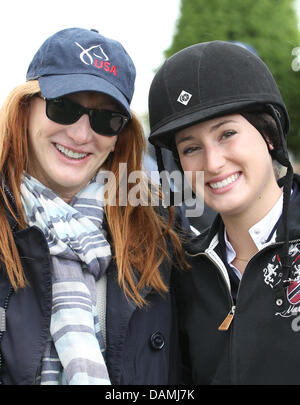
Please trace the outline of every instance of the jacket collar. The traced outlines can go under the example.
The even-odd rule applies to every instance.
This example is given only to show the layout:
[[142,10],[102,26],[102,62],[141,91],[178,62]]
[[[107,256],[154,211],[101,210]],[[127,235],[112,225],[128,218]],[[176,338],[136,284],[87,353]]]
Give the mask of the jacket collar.
[[199,253],[199,252],[203,252],[211,246],[213,247],[214,243],[213,243],[220,227],[222,222],[221,216],[218,214],[215,218],[211,226],[212,227],[207,228],[204,232],[196,236],[192,236],[185,247],[189,254],[193,255]]

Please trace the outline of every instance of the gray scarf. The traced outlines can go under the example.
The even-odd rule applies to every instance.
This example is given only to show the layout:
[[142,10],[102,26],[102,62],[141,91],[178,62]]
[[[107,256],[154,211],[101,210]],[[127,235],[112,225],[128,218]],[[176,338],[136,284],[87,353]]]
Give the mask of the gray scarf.
[[104,359],[104,345],[99,322],[96,303],[96,290],[95,283],[105,272],[111,258],[111,250],[102,230],[104,191],[104,186],[99,175],[74,197],[70,204],[66,203],[52,191],[31,176],[26,174],[23,179],[21,190],[22,201],[28,225],[39,227],[43,232],[47,240],[53,264],[52,283],[53,294],[52,311],[49,340],[42,359],[41,384],[63,384],[92,385],[111,384]]

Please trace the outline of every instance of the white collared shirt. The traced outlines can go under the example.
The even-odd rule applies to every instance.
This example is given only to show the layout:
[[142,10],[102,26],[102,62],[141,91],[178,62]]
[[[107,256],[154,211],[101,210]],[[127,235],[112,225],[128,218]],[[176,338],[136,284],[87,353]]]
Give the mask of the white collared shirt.
[[[260,250],[264,247],[274,242],[276,237],[276,231],[272,236],[271,240],[267,242],[271,232],[275,226],[279,219],[282,213],[283,205],[283,193],[271,210],[266,214],[267,215],[249,229],[249,233],[258,250]],[[225,228],[224,233],[224,237],[226,248],[227,262],[233,269],[240,280],[242,275],[238,269],[231,263],[236,257],[236,253],[233,248],[227,237],[227,233]]]

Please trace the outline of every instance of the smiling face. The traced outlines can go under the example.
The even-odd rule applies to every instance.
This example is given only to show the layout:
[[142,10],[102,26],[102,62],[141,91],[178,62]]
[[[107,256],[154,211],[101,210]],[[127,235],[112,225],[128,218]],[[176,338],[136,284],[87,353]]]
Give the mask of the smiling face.
[[[114,147],[118,136],[109,136],[99,135],[91,129],[88,115],[82,115],[78,121],[69,125],[58,124],[48,119],[45,110],[45,100],[39,97],[34,97],[31,103],[29,117],[28,132],[29,154],[29,162],[28,173],[35,177],[43,184],[61,196],[65,201],[69,202],[75,194],[85,187],[103,164]],[[71,100],[88,108],[102,108],[118,112],[118,107],[110,97],[99,93],[80,92],[68,96]]]
[[204,190],[195,189],[195,183],[193,186],[194,192],[199,195],[204,195],[205,203],[223,216],[240,214],[247,212],[257,218],[263,217],[269,211],[280,196],[281,191],[277,184],[273,168],[272,160],[266,142],[261,135],[243,116],[236,114],[209,120],[192,126],[182,130],[176,134],[176,144],[182,167],[184,171],[204,171]]

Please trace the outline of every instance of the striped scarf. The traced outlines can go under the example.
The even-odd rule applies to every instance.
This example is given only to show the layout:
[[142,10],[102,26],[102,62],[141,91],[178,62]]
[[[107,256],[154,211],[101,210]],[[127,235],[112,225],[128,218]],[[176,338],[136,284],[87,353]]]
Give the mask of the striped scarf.
[[53,297],[49,339],[42,359],[41,378],[41,384],[62,384],[93,385],[110,384],[109,378],[104,358],[105,350],[98,317],[96,302],[96,282],[105,272],[111,258],[111,249],[103,234],[102,226],[103,214],[103,183],[98,179],[102,176],[96,177],[67,204],[53,192],[30,175],[25,174],[21,187],[21,196],[27,224],[31,226],[36,226],[42,230],[47,240],[52,260],[52,287]]

